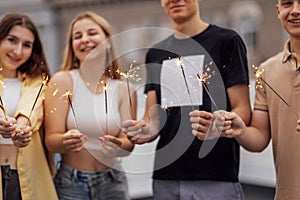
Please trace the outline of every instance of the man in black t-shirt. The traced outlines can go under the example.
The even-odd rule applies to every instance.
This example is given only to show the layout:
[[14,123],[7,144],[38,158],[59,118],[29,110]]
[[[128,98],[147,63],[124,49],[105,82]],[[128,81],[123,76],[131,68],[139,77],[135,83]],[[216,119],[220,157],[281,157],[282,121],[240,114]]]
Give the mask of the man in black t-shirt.
[[[154,199],[212,199],[216,200],[231,199],[243,199],[243,192],[238,181],[239,161],[239,145],[235,139],[229,138],[211,138],[207,140],[203,137],[194,137],[189,116],[193,114],[192,110],[204,110],[200,129],[207,134],[209,125],[212,120],[212,111],[220,109],[237,112],[247,125],[249,123],[251,110],[250,105],[248,84],[249,86],[248,70],[245,45],[239,35],[234,31],[205,23],[200,19],[199,0],[161,0],[162,6],[172,22],[174,30],[174,34],[157,44],[149,50],[146,57],[147,71],[147,80],[145,91],[147,95],[145,116],[142,121],[126,121],[122,123],[123,129],[131,140],[137,144],[150,142],[160,135],[155,155],[155,163],[153,177],[153,185]],[[206,71],[210,76],[205,85],[209,92],[202,88],[201,98],[189,81],[197,78],[197,71],[202,75]],[[169,91],[172,85],[182,83],[182,76],[186,87],[178,87]],[[179,70],[179,72],[170,78],[172,70]],[[168,100],[173,95],[178,102]],[[200,102],[195,103],[195,99],[200,100]],[[166,118],[162,120],[163,112]],[[181,100],[186,96],[188,100]],[[169,82],[164,80],[169,78]]]

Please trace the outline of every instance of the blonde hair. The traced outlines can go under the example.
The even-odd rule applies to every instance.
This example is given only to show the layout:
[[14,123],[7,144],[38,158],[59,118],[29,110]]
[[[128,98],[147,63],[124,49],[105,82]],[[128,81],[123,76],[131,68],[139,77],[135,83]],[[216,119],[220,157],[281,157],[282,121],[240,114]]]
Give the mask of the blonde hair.
[[61,69],[64,71],[66,71],[78,68],[80,64],[74,53],[72,46],[73,39],[72,38],[73,27],[76,22],[83,19],[87,18],[93,21],[101,27],[107,38],[110,41],[111,45],[111,49],[110,49],[112,61],[106,69],[104,75],[110,78],[115,79],[120,79],[119,66],[119,65],[116,59],[114,59],[115,57],[112,44],[111,38],[112,34],[110,26],[108,22],[102,17],[91,11],[87,11],[79,14],[75,17],[71,23],[68,31],[67,42],[65,49],[65,53],[63,63]]

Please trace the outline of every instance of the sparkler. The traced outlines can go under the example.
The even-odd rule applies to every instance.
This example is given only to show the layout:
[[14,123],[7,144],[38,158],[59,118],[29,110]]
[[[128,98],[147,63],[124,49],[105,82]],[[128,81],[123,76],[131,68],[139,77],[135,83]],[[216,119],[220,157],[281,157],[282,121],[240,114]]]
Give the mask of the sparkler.
[[190,92],[186,78],[186,76],[184,70],[182,58],[180,55],[179,59],[179,63],[181,70],[184,80],[187,91],[190,101],[192,108],[192,110],[195,110],[194,105],[193,105],[191,96]]
[[219,109],[210,93],[207,87],[206,83],[208,78],[210,78],[210,77],[207,73],[206,71],[205,73],[201,74],[203,75],[197,74],[198,79],[207,93],[212,103],[216,109],[216,110],[220,110]]
[[108,106],[107,91],[107,86],[106,82],[101,81],[101,82],[104,86],[103,87],[105,98],[105,111],[106,115],[105,118],[106,116],[105,127],[105,134],[109,133],[108,132]]
[[74,118],[75,128],[78,129],[78,125],[77,120],[75,113],[75,112],[72,102],[71,98],[72,94],[69,90],[65,90],[67,91],[65,93],[62,97],[66,96],[71,108],[72,113]]
[[130,107],[130,111],[132,115],[133,114],[132,101],[130,86],[129,81],[130,83],[129,79],[138,82],[142,79],[139,77],[138,70],[141,68],[137,67],[133,68],[132,69],[133,63],[137,62],[135,60],[130,64],[129,69],[128,71],[122,72],[119,70],[118,71],[123,78],[124,76],[124,78],[126,82],[128,95]]
[[106,125],[105,129],[106,127],[105,132],[107,135],[108,131],[108,108],[107,103],[108,105],[107,94],[107,87],[106,83],[104,83],[104,87],[105,101],[105,106],[106,120]]
[[263,69],[259,69],[259,68],[255,66],[251,66],[254,68],[254,72],[256,79],[256,89],[258,89],[262,87],[262,82],[268,87],[269,87],[274,94],[290,109],[297,118],[299,118],[298,115],[298,114],[289,104],[273,87],[272,89],[272,86],[262,78],[262,75],[264,71]]
[[6,116],[6,111],[4,107],[3,100],[2,102],[2,98],[0,95],[0,100],[2,111],[3,109],[4,116],[6,121],[8,121],[7,114]]
[[30,119],[30,118],[32,114],[38,99],[42,90],[44,86],[44,84],[45,86],[47,82],[49,77],[44,72],[42,75],[43,80],[38,92],[32,107],[29,115],[28,118],[26,125],[27,126],[28,126]]
[[128,94],[130,107],[131,115],[132,113],[132,104],[131,93],[129,83],[129,79],[128,81],[129,77],[128,71],[125,71],[126,77],[126,81]]

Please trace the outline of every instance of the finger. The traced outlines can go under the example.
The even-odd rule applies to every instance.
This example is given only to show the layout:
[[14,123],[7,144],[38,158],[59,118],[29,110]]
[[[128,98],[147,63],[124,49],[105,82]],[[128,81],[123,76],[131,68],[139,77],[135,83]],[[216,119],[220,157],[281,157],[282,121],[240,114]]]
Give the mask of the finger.
[[69,144],[65,147],[68,149],[75,150],[80,148],[84,145],[81,143],[72,143],[74,144]]
[[206,134],[198,131],[196,130],[192,130],[192,134],[200,140],[205,140],[206,136]]
[[197,124],[197,126],[196,124],[192,130],[193,131],[196,133],[207,134],[208,130],[208,127],[200,126],[202,125]]
[[118,139],[115,137],[108,135],[104,135],[104,138],[109,140],[111,142],[118,146],[121,146],[122,144],[122,142]]
[[121,125],[122,128],[129,128],[127,127],[135,126],[136,123],[137,125],[137,121],[133,120],[126,120],[122,122]]
[[12,138],[12,134],[9,132],[1,132],[1,136],[4,138]]
[[226,131],[225,130],[222,134],[221,132],[221,137],[233,138],[233,132],[229,130]]
[[140,135],[142,135],[143,131],[142,128],[137,129],[139,130],[127,132],[126,134],[128,138],[134,137]]
[[198,123],[200,119],[200,117],[190,117],[190,122],[193,123]]
[[139,126],[131,126],[127,128],[126,132],[133,132],[138,130],[142,128]]
[[199,110],[195,110],[189,113],[190,118],[191,117],[199,117],[200,115],[200,111]]
[[84,134],[83,134],[76,130],[70,130],[64,134],[63,135],[63,139],[74,139],[78,138],[83,137]]
[[210,120],[208,120],[204,118],[200,118],[198,122],[200,124],[204,126],[210,126],[211,122],[212,124],[211,117]]
[[212,119],[213,117],[212,113],[211,113],[204,111],[200,111],[200,117],[206,119]]
[[75,138],[73,139],[69,139],[63,140],[63,144],[68,146],[71,145],[78,144],[82,144],[83,142],[84,141],[79,138]]

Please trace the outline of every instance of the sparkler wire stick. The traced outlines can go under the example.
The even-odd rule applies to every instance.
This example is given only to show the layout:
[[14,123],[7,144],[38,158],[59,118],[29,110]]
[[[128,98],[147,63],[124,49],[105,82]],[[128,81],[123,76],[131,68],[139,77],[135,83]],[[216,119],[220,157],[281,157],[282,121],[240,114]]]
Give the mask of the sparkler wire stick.
[[184,71],[182,58],[180,55],[179,60],[179,62],[182,74],[184,79],[185,85],[187,90],[191,105],[193,110],[195,110],[195,108],[192,102],[192,100],[190,92],[186,78],[185,72]]
[[30,119],[30,118],[32,114],[38,99],[42,90],[44,86],[47,82],[48,80],[48,76],[44,74],[42,74],[43,78],[43,80],[38,92],[32,107],[29,115],[28,118],[26,125],[27,126],[28,126]]
[[[104,84],[104,88],[105,102],[105,109],[106,117],[105,115],[106,120],[105,125],[105,134],[109,133],[108,132],[108,107],[107,103],[108,105],[107,94],[107,85],[105,80]],[[105,75],[106,68],[109,67],[111,58],[110,55],[111,57],[111,49],[109,48],[106,49],[105,60],[105,69],[104,73]],[[101,80],[101,76],[100,76],[99,82],[101,82],[103,81],[100,81]]]
[[104,83],[104,87],[105,101],[105,106],[106,120],[105,130],[105,134],[107,134],[108,128],[108,113],[107,98],[107,87],[106,83]]
[[219,109],[210,93],[206,85],[206,78],[202,77],[198,74],[197,75],[197,76],[203,86],[207,93],[212,103],[216,109],[216,110],[220,110]]
[[70,91],[67,90],[65,94],[65,96],[67,96],[68,101],[70,105],[71,109],[74,119],[74,121],[76,129],[78,129],[78,125],[76,116],[75,111],[73,106],[72,101],[70,97],[72,95]]
[[277,91],[271,87],[272,86],[268,84],[262,77],[258,77],[261,81],[269,87],[274,93],[274,94],[278,96],[282,101],[293,113],[297,118],[299,118],[297,113],[289,104],[283,97],[281,97]]
[[266,81],[262,78],[262,75],[264,71],[263,69],[261,70],[257,69],[259,68],[255,66],[251,66],[254,68],[254,74],[255,74],[257,84],[259,84],[259,81],[257,81],[258,80],[262,81],[265,85],[271,89],[278,98],[279,96],[279,98],[293,113],[297,118],[299,118],[298,114],[289,104],[273,87]]
[[1,95],[0,97],[0,101],[2,109],[3,109],[5,120],[8,121],[8,120],[4,106]]
[[128,71],[125,72],[126,76],[126,80],[128,93],[130,107],[131,115],[132,113],[132,104],[131,93],[129,83],[129,79],[128,81],[129,76]]

